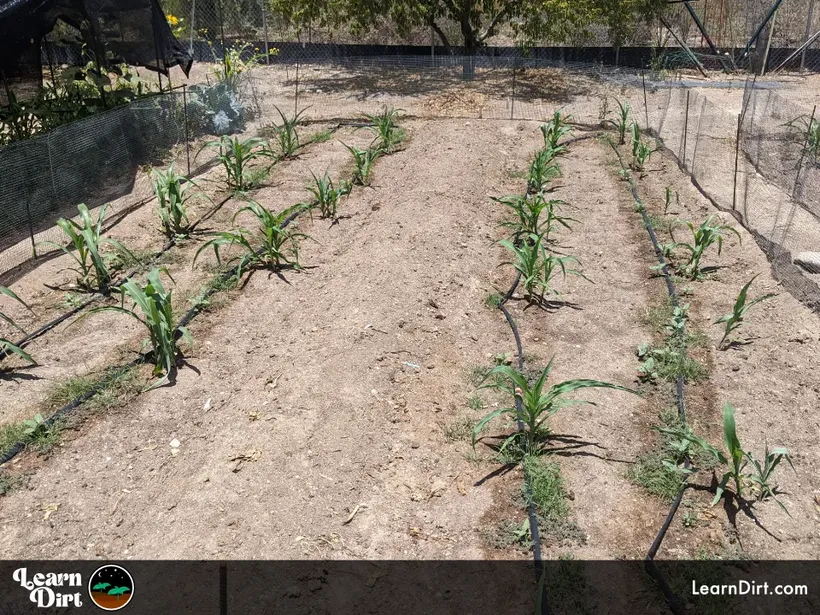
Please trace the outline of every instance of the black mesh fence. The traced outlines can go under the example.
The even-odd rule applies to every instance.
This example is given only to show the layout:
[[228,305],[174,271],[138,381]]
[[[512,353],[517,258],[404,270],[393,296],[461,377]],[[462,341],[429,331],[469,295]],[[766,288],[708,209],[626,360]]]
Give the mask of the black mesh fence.
[[59,127],[30,139],[14,142],[0,149],[0,275],[36,257],[43,257],[53,249],[42,242],[61,242],[65,240],[55,221],[77,215],[77,205],[84,202],[91,210],[108,203],[107,220],[114,222],[122,215],[152,199],[153,189],[148,170],[175,162],[177,170],[196,176],[214,163],[214,152],[200,148],[203,142],[216,136],[256,130],[260,126],[262,110],[253,76],[248,73],[233,89],[219,83],[180,88],[141,98],[130,103]]
[[[522,55],[519,50],[493,55],[466,56],[434,54],[329,57],[306,48],[303,57],[280,58],[254,69],[235,96],[214,84],[187,88],[187,124],[189,139],[185,141],[185,106],[179,90],[101,114],[4,150],[0,164],[0,197],[5,206],[0,218],[0,270],[31,256],[32,239],[53,238],[56,217],[72,213],[79,201],[94,205],[110,201],[121,211],[151,196],[147,178],[134,170],[164,156],[178,157],[188,143],[194,175],[213,160],[209,150],[199,153],[198,141],[206,135],[233,133],[255,134],[281,110],[288,115],[304,112],[303,120],[318,122],[348,120],[392,106],[413,117],[513,120],[543,120],[559,107],[580,122],[594,126],[613,114],[615,99],[630,101],[633,118],[643,127],[648,126],[676,156],[701,190],[726,212],[734,212],[766,248],[777,269],[791,275],[797,255],[820,251],[820,219],[818,215],[820,124],[811,107],[791,102],[786,93],[766,83],[733,79],[703,82],[662,71],[647,71],[576,62],[560,56]],[[734,106],[725,104],[724,90],[733,90]],[[800,269],[811,280],[814,273]]]
[[709,94],[694,88],[672,88],[653,83],[648,97],[651,128],[674,154],[696,184],[718,207],[734,215],[751,232],[770,258],[775,274],[815,309],[820,309],[820,296],[817,285],[820,281],[820,170],[815,148],[817,129],[814,108],[792,102],[785,94],[749,80],[744,84],[734,84],[745,89],[742,96],[738,95],[736,109],[709,98]]

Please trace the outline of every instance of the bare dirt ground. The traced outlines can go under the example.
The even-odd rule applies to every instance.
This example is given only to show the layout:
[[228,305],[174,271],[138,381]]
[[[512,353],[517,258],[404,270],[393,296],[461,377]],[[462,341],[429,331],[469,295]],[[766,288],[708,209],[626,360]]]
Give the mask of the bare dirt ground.
[[[441,426],[463,412],[469,365],[486,363],[486,353],[508,344],[506,325],[481,306],[493,264],[480,257],[494,228],[486,194],[502,191],[508,158],[519,168],[525,164],[516,124],[489,124],[474,132],[460,122],[443,122],[428,131],[425,125],[409,125],[413,140],[405,151],[380,161],[373,189],[360,190],[343,207],[350,217],[329,228],[325,222],[302,225],[318,242],[304,244],[304,263],[317,268],[282,280],[257,273],[229,306],[196,322],[192,328],[199,350],[190,360],[195,369],[181,371],[175,388],[144,393],[132,408],[89,424],[32,478],[32,489],[13,494],[3,504],[3,530],[20,553],[56,556],[217,557],[481,557],[475,519],[492,504],[489,491],[472,487],[484,471],[444,444]],[[51,516],[46,524],[36,512],[44,496],[60,504],[65,517]],[[258,194],[263,205],[281,207],[283,195],[272,189]],[[172,458],[168,444],[175,437],[181,442],[180,454]],[[154,536],[170,527],[174,539],[158,543]]]
[[[510,101],[499,95],[508,84],[489,80],[436,93],[441,84],[406,83],[397,78],[381,93],[374,82],[360,90],[343,88],[343,78],[316,71],[307,98],[319,118],[350,116],[392,102],[422,116],[440,114],[470,118],[405,121],[411,139],[402,151],[379,160],[372,188],[358,188],[342,204],[339,224],[302,217],[298,226],[314,238],[301,246],[306,272],[275,276],[259,271],[191,325],[196,344],[174,386],[143,393],[123,408],[91,417],[68,432],[46,459],[29,450],[5,469],[30,476],[26,487],[0,497],[0,535],[8,557],[191,558],[529,558],[531,554],[490,540],[500,521],[522,522],[520,470],[504,473],[484,441],[474,453],[466,430],[504,398],[479,391],[484,410],[467,407],[476,392],[470,376],[515,347],[501,312],[483,306],[489,292],[505,291],[513,280],[499,245],[501,210],[488,197],[523,191],[521,174],[541,140],[535,122],[476,119],[510,114]],[[712,508],[709,473],[700,474],[673,526],[659,555],[668,558],[717,557],[816,558],[818,535],[818,423],[811,414],[820,398],[815,381],[820,333],[817,317],[778,286],[753,238],[738,226],[744,241],[729,240],[722,255],[708,255],[721,269],[705,281],[689,284],[692,322],[711,342],[694,354],[711,371],[707,382],[688,388],[691,423],[717,445],[721,442],[720,409],[725,400],[737,407],[740,441],[758,455],[766,442],[790,448],[797,472],[781,466],[776,477],[790,518],[770,499],[741,512],[732,503]],[[580,224],[560,237],[558,251],[578,257],[592,283],[576,277],[558,283],[568,304],[547,312],[515,300],[509,304],[522,332],[527,368],[541,367],[555,355],[554,379],[594,378],[637,387],[635,347],[652,338],[645,311],[665,299],[664,285],[650,270],[654,257],[625,183],[619,181],[612,151],[591,139],[574,143],[560,161],[564,173],[554,194],[572,204]],[[622,392],[589,390],[582,397],[598,405],[569,407],[553,419],[554,455],[565,477],[576,534],[543,538],[546,557],[641,558],[669,507],[626,479],[636,455],[655,443],[656,401]],[[30,417],[64,379],[122,361],[138,348],[142,334],[130,320],[105,313],[58,331],[32,346],[43,366],[0,380],[2,423]],[[340,142],[366,144],[367,133],[343,128],[330,143],[313,145],[300,159],[275,166],[268,185],[253,196],[275,211],[304,200],[310,172],[350,173],[349,157]],[[700,221],[715,211],[666,153],[658,153],[637,185],[649,208],[656,214],[667,185],[681,196],[672,216]],[[542,118],[561,104],[595,118],[601,100],[586,79],[562,83],[543,75],[517,112]],[[713,348],[720,336],[712,321],[729,310],[742,284],[759,271],[753,294],[775,291],[779,296],[754,308],[743,331],[754,343],[723,352]],[[213,271],[211,255],[191,269],[196,241],[168,259],[180,312]],[[41,289],[65,264],[57,258],[18,280],[41,314],[57,312],[64,297]],[[160,246],[151,209],[143,207],[114,228],[111,235],[142,249]],[[269,102],[291,104],[290,90],[270,84],[260,89]],[[241,203],[231,201],[207,226],[224,229]],[[552,102],[535,96],[539,89],[552,88]],[[621,583],[640,593],[636,579],[624,578]],[[485,435],[507,433],[499,421]]]

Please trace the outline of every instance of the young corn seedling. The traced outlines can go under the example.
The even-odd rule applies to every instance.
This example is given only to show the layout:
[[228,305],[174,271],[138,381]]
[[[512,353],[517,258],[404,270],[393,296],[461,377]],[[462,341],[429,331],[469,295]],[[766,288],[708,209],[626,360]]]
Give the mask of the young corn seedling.
[[372,115],[365,114],[364,117],[369,123],[369,127],[376,133],[376,137],[374,141],[377,149],[387,154],[391,154],[399,143],[404,139],[405,135],[404,131],[398,127],[397,122],[401,110],[385,107],[381,113]]
[[369,148],[364,150],[342,143],[347,150],[353,155],[356,168],[353,181],[359,185],[368,185],[373,166],[376,160],[380,155],[380,150]]
[[301,145],[297,130],[298,125],[301,117],[306,110],[304,109],[289,119],[278,107],[273,105],[281,119],[281,125],[273,125],[272,130],[278,146],[278,152],[272,154],[273,157],[281,159],[288,159],[294,157]]
[[[16,354],[31,364],[35,364],[34,360],[28,353],[8,339],[0,337],[0,359],[11,354]],[[4,286],[0,285],[0,294],[7,296],[24,306],[27,310],[31,311],[31,308],[10,289]],[[0,312],[0,320],[5,322],[14,329],[18,330],[25,335],[26,332],[8,316]]]
[[[178,351],[176,330],[189,345],[193,347],[193,340],[186,327],[175,328],[172,306],[172,292],[164,288],[160,279],[160,270],[155,269],[147,274],[147,282],[144,286],[130,279],[126,280],[120,287],[121,299],[121,306],[102,306],[94,308],[80,318],[84,318],[98,312],[116,312],[128,315],[143,324],[149,332],[149,338],[144,344],[144,348],[150,345],[151,351],[149,357],[155,366],[153,372],[154,376],[165,374],[161,379],[153,384],[149,389],[155,388],[169,382],[169,376],[175,368]],[[129,309],[124,306],[127,297],[133,304]],[[171,276],[164,268],[165,274]]]
[[815,164],[820,158],[820,121],[813,119],[808,116],[799,116],[784,125],[800,130],[800,136],[804,142],[805,153]]
[[756,275],[743,286],[735,302],[732,312],[724,315],[712,324],[725,324],[724,333],[718,345],[718,349],[724,349],[731,346],[732,342],[724,346],[728,339],[729,335],[744,324],[744,318],[748,310],[756,304],[765,300],[776,296],[776,293],[768,293],[757,298],[747,302],[747,295],[749,287],[759,274]]
[[115,239],[102,237],[102,230],[107,204],[101,207],[96,221],[94,221],[86,205],[81,203],[78,207],[80,222],[62,218],[55,222],[71,242],[69,247],[48,241],[42,243],[56,248],[68,255],[76,262],[77,266],[70,269],[78,273],[77,285],[80,289],[87,292],[94,291],[107,292],[111,277],[111,269],[100,249],[105,245],[110,245],[118,252],[134,260],[139,261],[128,249]]
[[530,198],[520,195],[514,195],[498,198],[493,197],[492,200],[509,208],[516,214],[516,221],[501,222],[501,226],[513,229],[515,238],[521,235],[543,235],[545,243],[549,241],[549,235],[556,223],[570,229],[569,222],[577,222],[577,220],[567,217],[561,216],[556,212],[567,203],[561,200],[546,200],[541,193],[537,193]]
[[540,127],[544,141],[544,147],[548,150],[552,150],[557,154],[566,151],[566,147],[559,144],[560,139],[571,133],[571,128],[567,125],[570,119],[570,115],[562,115],[560,110],[555,110],[552,118]]
[[[723,409],[723,428],[726,453],[722,452],[705,440],[693,434],[689,427],[671,429],[657,428],[662,432],[699,447],[718,462],[728,466],[728,470],[720,479],[712,505],[716,504],[722,497],[730,481],[734,482],[736,496],[741,499],[747,486],[751,486],[757,493],[757,499],[762,500],[770,496],[787,514],[791,515],[783,504],[776,498],[776,490],[772,483],[772,479],[775,469],[784,459],[794,468],[787,449],[779,447],[770,450],[766,444],[764,450],[764,458],[762,463],[754,457],[752,453],[744,450],[736,434],[735,409],[727,402]],[[748,473],[743,472],[750,463],[752,471]]]
[[197,187],[193,181],[182,175],[175,172],[173,164],[166,170],[154,170],[152,174],[153,186],[158,202],[158,213],[164,234],[170,238],[187,236],[190,230],[190,223],[186,206],[186,202],[193,196],[191,190]]
[[632,166],[635,171],[643,171],[647,162],[650,160],[652,154],[657,148],[656,144],[650,144],[650,142],[643,139],[639,127],[637,123],[633,123],[631,128],[632,132],[632,149],[633,159]]
[[312,203],[308,205],[311,211],[315,208],[319,209],[322,218],[336,220],[339,201],[344,196],[349,195],[352,190],[352,183],[345,180],[341,181],[339,185],[335,186],[326,169],[322,177],[318,177],[311,172],[314,181],[314,185],[307,188],[314,198]]
[[528,194],[535,194],[545,190],[549,182],[561,174],[559,166],[553,162],[557,153],[553,150],[541,149],[535,155],[528,172],[527,190]]
[[277,272],[285,267],[300,269],[298,240],[309,236],[294,231],[284,225],[285,221],[303,206],[296,205],[278,214],[274,214],[257,203],[252,201],[234,215],[234,221],[243,211],[252,214],[260,223],[255,233],[242,229],[221,233],[201,246],[194,256],[194,264],[202,251],[212,247],[218,261],[221,265],[220,247],[238,245],[242,250],[242,254],[229,259],[228,263],[237,262],[236,279],[241,278],[243,271],[253,267],[266,268]]
[[699,279],[703,277],[703,269],[700,262],[706,250],[717,242],[718,248],[718,255],[720,255],[724,238],[729,233],[733,233],[742,242],[741,236],[733,226],[721,224],[719,220],[715,223],[717,216],[711,215],[697,229],[691,221],[677,221],[688,227],[693,236],[693,244],[674,241],[674,248],[683,248],[689,252],[690,256],[688,261],[681,270],[683,274],[693,279]]
[[232,138],[226,135],[220,139],[204,143],[203,148],[217,149],[217,158],[222,165],[226,172],[228,186],[237,191],[244,191],[250,188],[247,171],[248,163],[259,158],[270,158],[274,155],[267,141],[260,137],[251,137],[242,141],[237,137]]
[[547,294],[561,295],[558,291],[553,288],[553,281],[560,271],[564,280],[568,274],[590,280],[579,271],[568,267],[569,263],[579,263],[577,258],[570,256],[559,257],[549,253],[543,246],[543,236],[531,234],[521,238],[522,240],[517,244],[508,240],[503,240],[498,243],[513,252],[514,260],[504,263],[512,265],[521,276],[521,281],[524,287],[526,299],[533,304],[545,305]]
[[[554,362],[553,358],[532,385],[526,376],[517,370],[507,365],[498,365],[489,372],[480,388],[491,388],[504,392],[513,398],[513,405],[495,410],[484,417],[475,425],[472,434],[472,442],[474,448],[479,435],[489,422],[498,417],[507,416],[511,425],[520,420],[524,425],[523,434],[516,432],[507,437],[501,445],[501,452],[521,438],[521,446],[524,454],[535,455],[540,454],[543,441],[550,433],[547,421],[564,407],[575,404],[595,404],[591,402],[573,399],[565,399],[566,395],[577,390],[587,388],[607,388],[638,394],[634,391],[622,386],[600,381],[587,379],[567,380],[547,388],[546,384]],[[517,400],[521,405],[520,416],[516,406]]]
[[615,129],[619,137],[619,144],[624,145],[626,141],[626,134],[629,127],[629,119],[631,108],[628,101],[620,101],[615,99],[619,109],[616,119],[609,119],[605,120],[605,125],[610,125]]

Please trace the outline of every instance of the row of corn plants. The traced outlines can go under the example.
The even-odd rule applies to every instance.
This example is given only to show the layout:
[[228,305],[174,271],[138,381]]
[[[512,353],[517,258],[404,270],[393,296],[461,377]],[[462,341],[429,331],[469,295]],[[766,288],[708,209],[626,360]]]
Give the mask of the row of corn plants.
[[[651,492],[670,500],[682,489],[686,488],[691,477],[703,470],[713,473],[715,487],[714,505],[724,497],[736,499],[739,506],[746,506],[748,495],[757,500],[773,499],[788,515],[788,510],[777,497],[777,488],[773,481],[775,471],[784,461],[791,466],[792,462],[787,448],[766,446],[760,458],[742,446],[738,437],[735,410],[729,401],[722,408],[723,450],[696,434],[684,418],[667,413],[657,430],[661,440],[657,449],[643,454],[630,472],[632,478]],[[652,269],[666,269],[673,280],[687,284],[681,294],[692,296],[698,282],[711,278],[719,267],[708,264],[708,254],[714,250],[719,256],[727,236],[741,237],[736,229],[712,214],[699,224],[670,217],[671,189],[666,187],[661,216],[649,216],[641,202],[636,198],[636,211],[642,215],[645,224],[654,231],[666,233],[671,241],[658,241],[658,249],[665,262]],[[644,383],[675,382],[695,382],[708,377],[704,367],[686,354],[693,345],[705,345],[707,338],[702,334],[688,332],[689,304],[675,302],[654,313],[668,312],[660,327],[665,335],[662,345],[641,344],[636,352],[640,361],[639,377]],[[749,291],[758,273],[742,286],[729,311],[716,317],[712,324],[721,327],[722,335],[716,347],[719,352],[752,342],[734,336],[745,322],[752,307],[776,295],[770,292],[750,299]],[[628,121],[628,104],[618,104],[622,115],[612,123],[623,145],[624,126]],[[634,193],[636,184],[626,168],[615,143],[609,140],[621,161],[624,176]],[[678,228],[686,228],[691,239],[681,240],[675,236]],[[633,122],[633,144],[641,138]]]
[[[508,432],[503,436],[498,449],[505,463],[521,463],[525,478],[527,506],[534,507],[539,527],[546,532],[555,524],[556,510],[561,508],[563,517],[568,514],[560,470],[557,464],[547,461],[551,436],[550,419],[567,406],[591,403],[572,397],[573,392],[590,388],[602,388],[634,393],[630,388],[603,381],[581,378],[549,383],[556,360],[553,356],[542,369],[526,368],[523,354],[515,367],[502,361],[487,373],[479,387],[499,391],[508,402],[488,413],[475,424],[472,431],[472,444],[475,448],[483,433],[496,419],[506,419]],[[534,155],[528,170],[526,192],[521,195],[510,195],[491,199],[513,214],[500,225],[509,234],[498,243],[512,255],[505,263],[516,272],[516,282],[508,294],[491,304],[504,310],[508,319],[512,318],[504,305],[509,301],[522,301],[531,306],[549,308],[555,306],[555,298],[560,296],[559,285],[569,274],[590,281],[582,271],[577,258],[556,253],[555,249],[562,237],[581,222],[570,214],[575,210],[568,202],[550,197],[552,180],[561,175],[559,159],[567,151],[566,138],[570,133],[569,118],[557,110],[550,120],[541,126],[543,145]],[[526,520],[518,532],[522,540],[530,535]],[[515,294],[519,286],[523,291],[521,297]]]
[[[159,252],[148,257],[139,256],[120,242],[104,235],[107,205],[100,207],[95,219],[85,204],[78,205],[78,216],[74,219],[60,218],[57,223],[67,241],[63,243],[43,242],[39,244],[56,249],[70,257],[72,264],[68,269],[77,274],[69,288],[73,302],[77,301],[76,293],[84,293],[94,298],[106,298],[114,291],[121,292],[123,284],[148,267],[151,261],[181,242],[190,238],[196,226],[229,199],[223,197],[216,205],[193,221],[192,203],[204,201],[213,206],[215,201],[204,189],[202,184],[177,172],[172,163],[167,169],[153,169],[150,174],[156,201],[156,210],[160,231],[169,241]],[[206,143],[204,147],[221,148],[218,157],[226,174],[225,182],[231,194],[237,194],[237,188],[251,188],[248,163],[260,155],[257,147],[262,146],[265,157],[277,162],[295,157],[299,149],[313,140],[303,142],[297,132],[302,113],[290,119],[278,109],[282,124],[275,124],[270,128],[277,137],[277,146],[267,140],[254,137],[244,139],[225,137],[219,141]],[[9,318],[0,314],[6,323],[26,336],[22,343],[0,338],[0,359],[14,354],[35,365],[35,359],[21,347],[31,340],[23,329]],[[28,306],[8,288],[2,293],[13,298],[30,310]],[[134,266],[129,274],[123,270],[130,265]]]
[[[194,264],[203,250],[213,249],[220,264],[234,265],[198,295],[191,314],[208,305],[210,295],[222,288],[232,287],[232,280],[236,282],[247,272],[256,269],[266,269],[277,272],[287,269],[300,270],[299,242],[310,237],[299,232],[294,222],[299,214],[317,209],[324,215],[325,203],[309,188],[316,199],[309,203],[300,203],[276,214],[241,194],[247,203],[234,217],[244,212],[252,215],[258,222],[257,230],[237,229],[216,233],[199,248],[194,257]],[[83,314],[75,322],[101,312],[124,313],[142,324],[148,335],[143,344],[143,358],[154,365],[154,380],[146,390],[167,384],[183,355],[179,344],[182,340],[192,347],[194,339],[182,322],[175,323],[172,290],[166,288],[161,278],[163,274],[173,283],[173,279],[167,268],[154,269],[148,273],[144,284],[128,276],[123,283],[109,289],[120,296],[120,305],[96,307]],[[393,152],[405,134],[396,124],[398,113],[387,109],[381,115],[367,117],[376,136],[371,147],[381,155]],[[184,205],[189,187],[195,187],[194,183],[175,174],[172,169],[154,176],[160,180],[158,189],[171,202]],[[8,340],[0,339],[3,348],[33,362],[29,354]],[[220,247],[239,246],[242,252],[223,263],[220,257]],[[0,293],[29,308],[14,292],[5,287],[0,287]],[[168,217],[161,214],[160,221],[174,223],[188,218],[184,215]],[[100,231],[104,214],[103,210],[93,228]],[[0,318],[10,325],[18,327],[9,317],[0,313]],[[349,194],[351,182],[342,182],[344,194]],[[331,185],[329,190],[339,190]],[[181,233],[174,231],[177,238]]]

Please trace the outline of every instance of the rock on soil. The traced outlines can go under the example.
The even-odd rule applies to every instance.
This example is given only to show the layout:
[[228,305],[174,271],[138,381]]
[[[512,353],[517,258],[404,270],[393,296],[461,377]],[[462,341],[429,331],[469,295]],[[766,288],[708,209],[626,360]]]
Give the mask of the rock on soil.
[[811,273],[815,273],[820,274],[820,252],[801,252],[796,255],[793,262],[807,271]]

